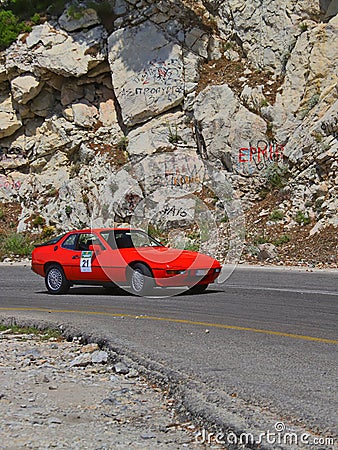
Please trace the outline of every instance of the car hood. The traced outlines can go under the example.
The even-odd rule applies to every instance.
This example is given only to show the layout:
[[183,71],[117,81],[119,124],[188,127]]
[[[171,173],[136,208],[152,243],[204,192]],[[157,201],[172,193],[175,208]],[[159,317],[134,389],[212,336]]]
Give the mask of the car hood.
[[141,257],[139,258],[146,261],[152,265],[155,263],[160,264],[161,266],[180,269],[181,268],[212,268],[221,267],[218,261],[211,257],[197,252],[186,250],[177,249],[165,247],[143,247],[141,248],[134,249],[136,253]]

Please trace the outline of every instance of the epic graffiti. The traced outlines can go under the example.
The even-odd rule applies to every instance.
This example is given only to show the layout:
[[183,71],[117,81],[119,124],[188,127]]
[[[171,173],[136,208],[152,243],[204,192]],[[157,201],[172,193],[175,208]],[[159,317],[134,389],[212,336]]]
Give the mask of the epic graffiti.
[[276,143],[267,143],[266,141],[258,140],[256,147],[252,146],[250,142],[249,147],[243,147],[238,150],[238,159],[230,168],[238,174],[246,176],[251,175],[256,172],[264,169],[272,163],[283,161],[284,155],[284,146]]
[[19,190],[21,186],[21,182],[19,181],[15,181],[8,177],[3,175],[0,175],[0,189],[11,190]]
[[168,180],[169,178],[169,183],[172,187],[174,186],[179,187],[188,186],[194,183],[200,183],[201,181],[198,177],[198,176],[187,175],[183,174],[179,174],[172,172],[165,172],[165,176]]
[[166,60],[156,60],[156,59],[149,61],[144,69],[132,80],[132,84],[126,85],[121,91],[121,96],[138,96],[143,95],[147,97],[147,101],[151,103],[161,98],[166,98],[171,101],[177,97],[181,96],[184,92],[184,88],[182,80],[183,64],[181,60],[177,58],[173,58]]
[[151,84],[157,84],[172,85],[178,82],[180,78],[182,71],[182,61],[177,58],[173,58],[168,60],[157,60],[155,59],[148,62],[148,66],[142,71],[137,80],[140,84],[144,85]]
[[203,163],[198,167],[195,162],[190,159],[185,155],[181,155],[174,157],[169,157],[164,160],[164,175],[169,185],[173,188],[173,186],[183,188],[194,187],[194,185],[199,184],[203,182],[204,174],[204,168]]
[[188,213],[182,208],[176,208],[175,206],[169,207],[171,206],[165,206],[165,207],[161,212],[163,215],[177,217],[185,218],[186,217]]

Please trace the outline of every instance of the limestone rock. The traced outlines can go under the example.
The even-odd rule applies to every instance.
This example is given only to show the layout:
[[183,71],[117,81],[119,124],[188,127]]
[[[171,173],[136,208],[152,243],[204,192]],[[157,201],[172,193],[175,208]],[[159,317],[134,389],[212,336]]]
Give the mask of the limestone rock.
[[108,358],[108,353],[105,351],[101,351],[97,350],[99,351],[94,351],[91,356],[91,359],[92,363],[99,364],[103,364],[107,362]]
[[85,9],[80,9],[73,14],[70,14],[69,9],[64,11],[64,13],[60,16],[59,21],[60,26],[67,31],[70,32],[84,28],[87,28],[100,23],[100,20],[95,10],[91,8]]
[[7,97],[6,94],[0,94],[0,138],[12,135],[22,126],[21,120],[17,113],[14,109],[12,104],[12,100],[10,94]]
[[128,374],[129,373],[129,369],[126,364],[122,363],[124,362],[119,362],[115,364],[114,365],[114,371],[119,374],[124,375]]
[[16,78],[11,81],[11,88],[13,99],[19,103],[25,104],[38,95],[42,88],[44,83],[39,80],[33,75],[23,75]]
[[184,116],[180,113],[176,113],[174,114],[169,114],[153,120],[144,125],[133,130],[128,135],[128,141],[129,141],[127,150],[130,155],[142,155],[151,154],[159,150],[159,152],[174,149],[177,144],[182,145],[186,144],[189,142],[191,146],[194,146],[193,136],[191,130],[184,125],[183,120]]
[[[137,27],[118,30],[111,34],[108,41],[109,57],[115,91],[118,100],[122,110],[122,115],[124,123],[129,126],[139,123],[159,114],[183,102],[185,87],[182,48],[178,44],[169,41],[164,35],[160,28],[149,22]],[[128,41],[128,46],[124,45]]]
[[106,127],[111,127],[116,124],[117,124],[117,118],[114,101],[113,99],[109,99],[107,100],[99,103],[99,120],[105,128]]
[[81,353],[93,353],[95,351],[99,350],[99,347],[97,343],[89,343],[81,348]]
[[79,77],[85,74],[94,67],[104,61],[106,54],[104,43],[106,32],[102,26],[95,27],[69,36],[65,31],[57,30],[47,23],[46,24],[35,27],[27,38],[27,46],[30,50],[30,59],[33,58],[35,67],[39,67],[39,70],[43,69],[48,70],[67,77],[72,76]]
[[35,114],[42,117],[46,117],[50,114],[52,113],[54,102],[55,104],[55,97],[51,91],[47,90],[42,90],[38,96],[33,100],[30,106],[30,110]]
[[0,83],[1,83],[7,80],[7,75],[6,66],[3,61],[0,60]]
[[260,244],[258,245],[259,251],[258,258],[261,260],[268,260],[272,261],[277,259],[278,255],[277,251],[276,246],[270,243],[266,243],[264,244]]
[[85,353],[78,356],[70,363],[70,367],[85,367],[90,364],[92,363],[92,355],[89,353]]
[[250,163],[250,156],[245,157],[244,149],[248,150],[251,141],[255,143],[260,140],[266,140],[266,123],[261,117],[251,112],[242,105],[228,85],[211,86],[201,92],[196,99],[194,110],[194,115],[197,125],[198,131],[202,137],[202,142],[200,151],[203,155],[204,151],[211,159],[222,159],[229,154],[228,171],[234,171],[238,165],[240,171],[244,171],[248,168],[247,165],[239,163],[240,151],[244,156],[242,159]]
[[240,49],[253,64],[259,67],[269,68],[277,73],[281,73],[296,40],[302,31],[300,26],[303,21],[320,15],[319,2],[315,3],[310,0],[295,2],[288,0],[282,3],[273,4],[266,1],[241,2],[237,0],[232,0],[220,4],[218,12],[217,23],[221,36],[230,42],[236,37],[241,49]]
[[72,106],[74,120],[75,124],[81,127],[88,128],[92,127],[97,121],[98,117],[98,112],[95,106],[83,101],[84,102],[74,103]]
[[77,100],[81,99],[84,95],[84,89],[82,85],[79,85],[72,80],[73,81],[66,82],[62,84],[61,91],[61,103],[64,107],[65,106],[72,103],[76,100]]

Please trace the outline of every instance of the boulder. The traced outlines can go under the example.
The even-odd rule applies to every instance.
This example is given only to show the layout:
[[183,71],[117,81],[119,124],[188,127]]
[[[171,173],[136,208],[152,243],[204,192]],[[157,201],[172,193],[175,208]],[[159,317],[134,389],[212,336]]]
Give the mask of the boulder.
[[259,250],[258,259],[264,261],[264,260],[268,260],[272,261],[277,259],[278,257],[276,246],[270,243],[265,243],[263,244],[259,244],[258,246]]
[[100,102],[99,107],[99,120],[105,128],[106,127],[110,127],[116,124],[117,124],[117,118],[114,101],[113,99],[109,99],[103,102]]
[[51,114],[53,110],[53,106],[55,102],[55,98],[53,94],[53,93],[48,90],[42,90],[38,96],[33,100],[30,106],[30,110],[35,114],[42,117],[46,117]]
[[176,113],[172,114],[167,114],[156,119],[150,121],[144,125],[132,130],[128,135],[128,141],[129,141],[127,150],[130,155],[142,155],[151,154],[157,151],[173,150],[178,144],[183,145],[189,142],[190,146],[195,146],[195,144],[191,129],[186,127],[183,122],[184,117],[182,113]]
[[320,2],[314,2],[310,0],[304,0],[297,2],[290,0],[272,2],[255,0],[251,2],[243,2],[236,0],[230,0],[221,4],[216,17],[218,27],[221,37],[232,42],[236,41],[247,58],[257,67],[263,67],[271,69],[277,74],[281,73],[289,56],[290,52],[302,30],[301,22],[320,16]]
[[24,75],[14,78],[11,82],[11,88],[13,99],[19,103],[25,104],[38,95],[42,88],[44,83],[31,74],[26,74],[28,75]]
[[85,28],[88,28],[92,26],[100,23],[100,20],[95,10],[91,8],[75,10],[73,14],[72,11],[69,7],[60,17],[59,20],[60,27],[69,32]]
[[226,168],[230,171],[236,171],[241,174],[251,174],[258,170],[253,159],[249,154],[249,148],[252,146],[257,149],[257,142],[268,140],[265,134],[266,130],[266,123],[260,116],[253,113],[243,106],[228,85],[220,85],[218,86],[210,86],[200,93],[196,99],[194,107],[194,115],[198,131],[201,136],[200,143],[200,151],[202,154],[206,153],[211,160],[219,159],[226,162]]
[[30,50],[30,59],[34,58],[34,66],[39,68],[39,70],[44,69],[67,77],[71,76],[80,77],[105,60],[106,54],[104,42],[106,36],[106,32],[102,26],[95,27],[88,30],[69,35],[65,32],[54,28],[47,23],[38,27],[35,27],[27,38],[27,46]]
[[[180,104],[184,100],[185,84],[182,49],[180,45],[168,40],[159,27],[149,21],[137,27],[121,29],[111,34],[108,40],[109,61],[112,73],[114,89],[122,111],[123,120],[126,125],[131,126],[146,120]],[[124,45],[128,41],[128,46]]]
[[74,122],[77,125],[84,128],[89,128],[94,126],[98,119],[98,112],[97,108],[93,105],[89,104],[88,102],[82,101],[83,102],[74,103],[72,106]]
[[84,95],[84,89],[82,85],[78,85],[73,79],[62,84],[61,91],[61,104],[64,106],[68,105],[72,103],[77,100],[81,99]]
[[12,99],[9,93],[7,97],[5,93],[4,95],[0,95],[0,138],[13,135],[22,125],[21,119],[17,113],[14,109],[12,103]]

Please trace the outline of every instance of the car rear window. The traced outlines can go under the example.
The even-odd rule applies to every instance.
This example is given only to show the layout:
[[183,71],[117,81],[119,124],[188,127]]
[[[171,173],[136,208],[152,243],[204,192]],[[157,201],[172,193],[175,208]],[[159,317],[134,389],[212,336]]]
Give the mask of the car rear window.
[[59,242],[65,235],[66,234],[62,234],[62,235],[57,236],[43,243],[37,244],[36,243],[35,247],[39,247],[44,246],[53,245]]

